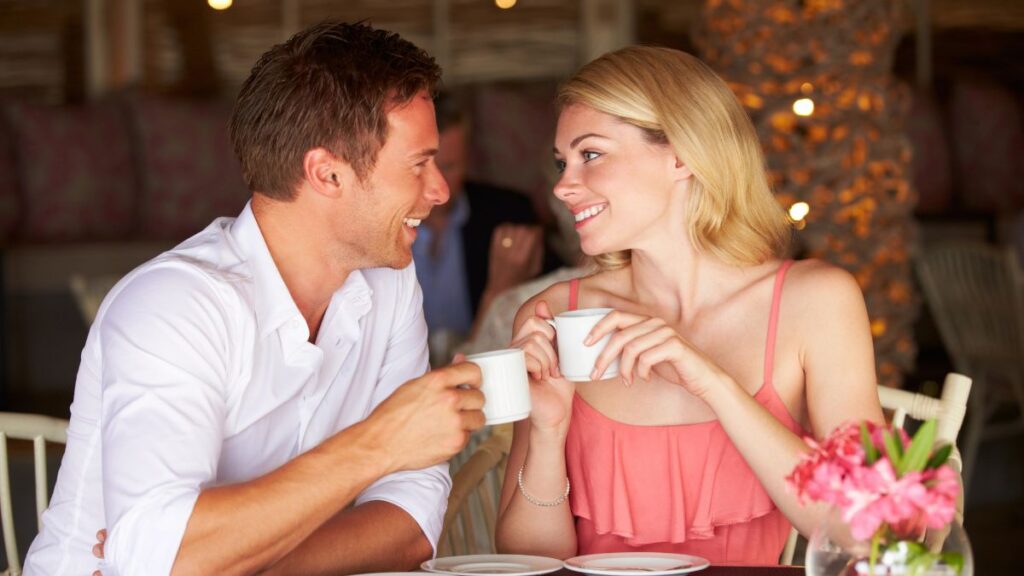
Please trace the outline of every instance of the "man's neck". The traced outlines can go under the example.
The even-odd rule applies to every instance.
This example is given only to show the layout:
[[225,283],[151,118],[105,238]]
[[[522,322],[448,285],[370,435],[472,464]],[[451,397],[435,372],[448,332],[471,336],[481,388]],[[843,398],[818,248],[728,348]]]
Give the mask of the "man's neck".
[[311,342],[315,341],[320,324],[333,295],[345,282],[352,270],[339,264],[338,259],[329,257],[324,251],[324,245],[315,238],[316,227],[309,225],[311,218],[296,202],[282,202],[268,199],[258,194],[253,197],[252,207],[254,215],[272,258],[282,279],[299,311],[307,322]]

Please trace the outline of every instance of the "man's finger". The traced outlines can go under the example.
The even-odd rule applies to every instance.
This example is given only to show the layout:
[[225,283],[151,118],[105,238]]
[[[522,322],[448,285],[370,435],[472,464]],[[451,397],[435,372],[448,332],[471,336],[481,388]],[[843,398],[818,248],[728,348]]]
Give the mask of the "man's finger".
[[460,410],[464,410],[477,411],[483,408],[485,401],[485,395],[478,389],[458,389],[459,399],[459,404]]
[[479,388],[481,384],[481,372],[479,366],[471,362],[462,362],[437,370],[444,375],[444,381],[447,387],[460,386],[464,385],[473,388]]

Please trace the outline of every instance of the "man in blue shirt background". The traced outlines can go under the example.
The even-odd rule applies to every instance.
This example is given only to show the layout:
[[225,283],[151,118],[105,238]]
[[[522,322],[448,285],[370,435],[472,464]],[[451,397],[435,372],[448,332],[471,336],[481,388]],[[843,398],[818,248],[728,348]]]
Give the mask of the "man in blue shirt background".
[[542,230],[529,199],[523,194],[507,189],[465,180],[470,151],[470,121],[460,98],[453,93],[443,93],[436,99],[435,108],[441,144],[436,161],[449,186],[451,198],[447,204],[435,207],[420,229],[413,250],[417,273],[424,295],[424,310],[431,338],[437,340],[440,335],[446,348],[472,333],[477,319],[481,317],[494,297],[510,288],[537,276],[541,270],[554,267],[547,264]]

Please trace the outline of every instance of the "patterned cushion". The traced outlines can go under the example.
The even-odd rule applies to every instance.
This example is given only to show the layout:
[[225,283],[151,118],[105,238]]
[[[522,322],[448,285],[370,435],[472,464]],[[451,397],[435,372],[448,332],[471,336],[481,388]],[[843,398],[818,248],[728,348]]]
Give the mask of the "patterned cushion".
[[119,239],[128,236],[134,227],[136,181],[130,139],[122,110],[111,103],[80,108],[56,107],[13,102],[7,109],[8,118],[14,128],[14,140],[20,186],[21,219],[16,233],[19,240],[39,242],[70,240],[96,240]]
[[174,101],[148,98],[134,101],[131,107],[140,158],[140,173],[143,179],[143,190],[140,202],[141,234],[148,239],[182,239],[199,231],[218,216],[235,216],[243,206],[249,194],[227,134],[230,106],[216,102]]

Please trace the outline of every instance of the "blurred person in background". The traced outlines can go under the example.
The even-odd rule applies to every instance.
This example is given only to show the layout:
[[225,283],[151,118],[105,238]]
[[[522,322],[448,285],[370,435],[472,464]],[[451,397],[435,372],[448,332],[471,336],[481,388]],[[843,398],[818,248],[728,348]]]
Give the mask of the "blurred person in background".
[[446,362],[452,350],[473,333],[493,300],[503,292],[558,266],[558,258],[545,248],[543,232],[529,198],[516,191],[468,180],[467,173],[471,156],[471,122],[463,94],[443,91],[434,102],[441,146],[436,161],[449,186],[451,197],[448,203],[434,208],[420,229],[413,250],[417,274],[424,296],[424,310],[433,349],[437,352],[431,356],[435,363]]

